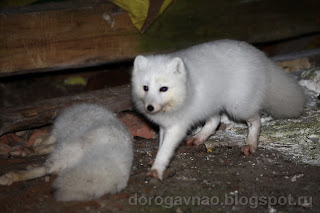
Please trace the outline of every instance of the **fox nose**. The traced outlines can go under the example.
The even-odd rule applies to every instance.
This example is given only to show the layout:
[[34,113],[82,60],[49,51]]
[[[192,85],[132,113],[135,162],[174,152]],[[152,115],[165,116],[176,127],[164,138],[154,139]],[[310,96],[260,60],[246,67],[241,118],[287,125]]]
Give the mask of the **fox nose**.
[[148,111],[151,112],[155,109],[154,108],[152,105],[148,105],[147,108]]

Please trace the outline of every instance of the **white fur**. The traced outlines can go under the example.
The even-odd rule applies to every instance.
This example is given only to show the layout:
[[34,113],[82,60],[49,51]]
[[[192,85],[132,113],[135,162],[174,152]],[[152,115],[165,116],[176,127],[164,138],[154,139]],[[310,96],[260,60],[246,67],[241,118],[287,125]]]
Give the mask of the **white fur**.
[[89,200],[97,198],[106,193],[116,193],[126,187],[130,173],[133,157],[131,137],[129,133],[122,123],[110,112],[104,108],[93,104],[81,104],[70,107],[66,110],[57,118],[52,131],[52,136],[57,137],[57,146],[45,164],[50,171],[59,175],[53,184],[55,198],[62,201],[77,200]]
[[[261,110],[265,110],[277,117],[288,117],[297,116],[302,112],[304,105],[304,95],[302,90],[296,83],[294,79],[278,67],[260,51],[245,42],[226,40],[221,40],[202,44],[169,54],[142,56],[136,56],[132,76],[132,97],[137,109],[151,120],[160,126],[160,139],[159,150],[152,168],[157,174],[160,179],[173,154],[175,149],[185,136],[187,130],[193,125],[201,121],[208,121],[201,132],[196,136],[197,144],[204,142],[215,130],[220,121],[220,113],[225,112],[233,119],[247,121],[249,128],[249,134],[247,143],[249,152],[254,152],[258,144],[258,138],[260,131],[260,118],[258,114]],[[165,92],[160,92],[158,89],[165,86],[169,89]],[[153,106],[153,111],[148,110],[149,105]],[[143,86],[148,86],[148,91],[144,91]]]

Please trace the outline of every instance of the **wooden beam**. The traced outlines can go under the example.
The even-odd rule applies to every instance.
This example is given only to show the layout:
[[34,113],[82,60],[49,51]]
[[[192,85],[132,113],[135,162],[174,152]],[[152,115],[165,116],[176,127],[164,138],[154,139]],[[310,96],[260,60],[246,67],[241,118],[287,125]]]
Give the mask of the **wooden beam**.
[[84,4],[62,2],[40,7],[34,6],[10,10],[0,10],[0,76],[12,75],[23,73],[58,70],[76,67],[94,66],[98,64],[131,59],[138,54],[142,54],[154,52],[168,51],[215,39],[228,38],[244,40],[251,42],[265,42],[299,36],[316,32],[320,32],[320,25],[319,0],[298,1],[286,0],[235,1],[215,0],[191,0],[187,1],[174,1],[169,7],[150,27],[144,34],[140,34],[133,25],[127,13],[123,11],[113,4],[103,1],[96,1]]
[[67,107],[73,104],[86,102],[87,103],[94,103],[99,104],[106,107],[114,112],[118,112],[128,110],[130,110],[132,107],[130,99],[130,89],[129,85],[100,90],[78,95],[73,96],[50,99],[41,101],[31,104],[27,106],[22,106],[9,108],[4,108],[0,109],[0,136],[4,134],[9,132],[23,130],[38,127],[52,123],[57,114],[62,110]]
[[262,43],[283,40],[320,32],[320,15],[319,11],[320,5],[320,0],[297,1],[287,0],[261,0],[257,1],[247,0],[236,0],[232,1],[220,0],[191,0],[187,1],[174,1],[161,16],[158,20],[153,23],[150,28],[142,37],[140,46],[143,46],[143,51],[159,51],[183,48],[195,44],[217,39],[230,39],[243,40],[252,43]]

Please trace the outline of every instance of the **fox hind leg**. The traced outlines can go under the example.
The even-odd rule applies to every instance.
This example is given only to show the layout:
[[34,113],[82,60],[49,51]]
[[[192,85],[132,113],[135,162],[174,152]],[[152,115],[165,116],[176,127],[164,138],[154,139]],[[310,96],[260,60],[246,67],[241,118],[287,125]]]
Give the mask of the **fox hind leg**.
[[252,153],[256,152],[258,145],[258,141],[260,133],[261,125],[261,120],[259,115],[257,114],[247,120],[247,123],[249,131],[247,140],[247,144],[242,147],[242,152],[246,155],[250,155],[248,154]]
[[11,185],[12,183],[27,180],[29,180],[44,176],[48,174],[48,168],[45,166],[39,166],[28,170],[18,171],[12,171],[0,176],[0,185]]
[[187,141],[187,145],[199,145],[204,143],[210,136],[210,135],[214,134],[220,122],[220,115],[216,115],[207,120],[204,126],[198,134],[193,138],[188,139]]
[[[16,171],[11,171],[7,173],[0,176],[0,185],[11,185],[12,183],[22,181],[29,180],[41,177],[51,173],[55,172],[55,167],[53,166],[54,164],[49,161],[48,162],[41,166],[32,167],[28,166],[26,170]],[[55,148],[56,144],[56,138],[52,136],[49,136],[41,145],[34,147],[17,147],[17,149],[13,149],[10,154],[13,156],[22,156],[43,155],[48,154],[52,152]]]

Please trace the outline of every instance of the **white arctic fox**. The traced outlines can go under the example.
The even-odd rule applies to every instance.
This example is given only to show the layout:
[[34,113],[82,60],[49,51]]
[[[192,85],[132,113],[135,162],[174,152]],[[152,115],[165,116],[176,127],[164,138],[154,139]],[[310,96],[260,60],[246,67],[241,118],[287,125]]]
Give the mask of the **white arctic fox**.
[[303,111],[305,99],[303,90],[294,79],[277,66],[260,51],[252,46],[244,42],[229,40],[219,40],[198,45],[176,52],[168,54],[141,56],[135,58],[132,76],[132,97],[138,111],[160,126],[160,139],[158,152],[153,165],[148,175],[162,179],[164,171],[174,153],[175,149],[185,136],[187,131],[191,126],[200,122],[206,121],[203,128],[189,144],[198,145],[207,140],[210,135],[214,133],[220,121],[220,115],[223,111],[235,120],[247,122],[249,130],[247,144],[241,149],[245,154],[254,153],[257,149],[261,123],[259,113],[262,109],[268,112],[273,116],[278,118],[297,117]]
[[55,121],[51,135],[57,142],[53,151],[43,166],[33,168],[29,170],[10,172],[0,177],[0,184],[5,185],[9,185],[13,182],[31,179],[54,173],[58,174],[57,179],[53,182],[54,195],[57,200],[65,201],[76,200],[89,200],[98,198],[106,193],[116,193],[123,189],[127,184],[131,168],[133,157],[132,144],[130,134],[123,124],[110,112],[106,108],[91,104],[79,104],[66,109]]

